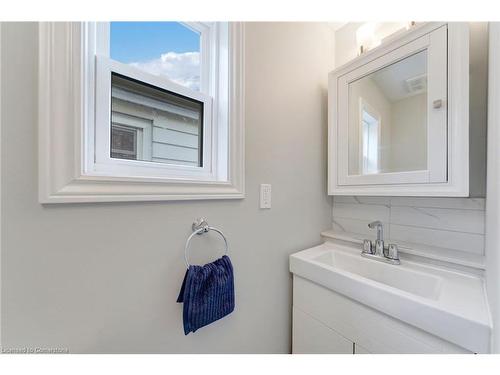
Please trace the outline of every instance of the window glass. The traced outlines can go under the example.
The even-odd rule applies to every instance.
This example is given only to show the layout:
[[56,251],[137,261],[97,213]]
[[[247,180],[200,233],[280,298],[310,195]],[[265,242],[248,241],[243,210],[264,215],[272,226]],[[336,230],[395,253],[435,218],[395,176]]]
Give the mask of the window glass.
[[111,157],[116,158],[137,160],[137,133],[138,132],[137,128],[125,126],[122,126],[118,124],[112,124],[111,144]]
[[196,166],[202,166],[202,145],[203,103],[117,74],[112,72],[111,109],[111,158],[141,160],[169,164]]
[[128,64],[155,75],[162,75],[177,83],[198,91],[200,87],[200,34],[183,24],[176,22],[110,22],[110,55],[111,59]]
[[378,172],[378,159],[379,149],[378,140],[379,124],[378,117],[372,116],[364,107],[362,110],[362,125],[363,131],[362,135],[363,151],[363,174],[370,174]]

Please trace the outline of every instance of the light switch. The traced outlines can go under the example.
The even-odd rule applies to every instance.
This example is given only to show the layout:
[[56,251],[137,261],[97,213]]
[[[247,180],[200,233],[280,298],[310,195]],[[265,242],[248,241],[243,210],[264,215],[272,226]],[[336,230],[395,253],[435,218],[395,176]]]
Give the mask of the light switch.
[[271,207],[271,184],[261,184],[260,187],[260,208],[266,208],[270,209]]

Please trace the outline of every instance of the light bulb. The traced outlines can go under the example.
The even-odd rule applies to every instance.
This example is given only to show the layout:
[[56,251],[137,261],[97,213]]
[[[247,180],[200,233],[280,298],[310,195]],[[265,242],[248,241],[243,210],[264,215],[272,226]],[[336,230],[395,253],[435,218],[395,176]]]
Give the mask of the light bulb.
[[362,25],[357,29],[356,34],[356,41],[358,49],[358,53],[360,54],[365,52],[372,48],[376,47],[380,44],[380,40],[376,36],[376,32],[378,27],[378,23],[372,22],[367,22]]

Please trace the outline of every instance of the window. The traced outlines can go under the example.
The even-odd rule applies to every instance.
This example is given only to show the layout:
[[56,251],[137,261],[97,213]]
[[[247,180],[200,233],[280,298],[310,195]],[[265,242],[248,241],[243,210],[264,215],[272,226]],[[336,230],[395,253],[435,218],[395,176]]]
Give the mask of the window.
[[137,160],[138,155],[137,148],[142,146],[142,133],[141,135],[141,139],[138,143],[137,137],[138,129],[133,127],[123,126],[113,122],[111,132],[111,157],[116,158],[126,159]]
[[[111,158],[140,160],[152,162],[203,167],[202,143],[203,135],[203,118],[204,102],[146,85],[140,82],[112,73],[111,78]],[[132,154],[113,153],[113,145],[122,139],[124,134],[124,127],[128,127],[130,134],[147,132],[148,136],[139,140],[139,148],[144,152]],[[126,119],[127,125],[119,118]],[[126,139],[131,139],[131,135]]]
[[[147,175],[160,178],[181,179],[189,178],[206,181],[215,180],[228,174],[218,170],[214,162],[218,158],[227,159],[227,150],[220,148],[219,140],[212,137],[217,130],[227,132],[227,117],[217,115],[228,110],[223,105],[226,93],[218,91],[218,82],[213,78],[218,74],[225,74],[227,56],[222,49],[215,47],[201,55],[201,45],[210,46],[217,33],[221,45],[228,45],[226,24],[205,24],[197,23],[183,24],[172,22],[112,22],[98,25],[97,40],[102,40],[97,55],[96,88],[97,92],[95,130],[95,171],[130,177]],[[131,150],[126,152],[113,152],[114,143],[129,140]],[[132,122],[147,124],[144,128],[112,121],[114,117],[126,117]],[[217,56],[221,60],[216,62],[209,55]],[[134,152],[138,148],[143,152]]]
[[[141,133],[133,124],[127,133],[123,123],[111,122],[111,158],[148,161],[169,164],[203,167],[203,113],[205,103],[190,97],[177,94],[175,88],[170,92],[118,74],[111,71],[111,116],[124,116],[148,123],[149,137],[139,139],[139,146],[145,152],[113,152],[113,144],[128,139],[137,143],[137,132]],[[200,41],[201,33],[192,27],[174,22],[110,22],[109,53],[110,59],[153,75],[165,78],[175,83],[199,92],[201,79],[200,52]],[[206,97],[205,102],[210,103],[210,99]]]
[[201,75],[200,58],[202,33],[199,26],[172,22],[110,22],[110,37],[109,55],[111,59],[130,65],[155,75],[164,76],[177,83],[195,90],[200,90]]
[[361,173],[365,174],[380,173],[380,168],[379,162],[380,156],[380,133],[382,128],[380,115],[374,107],[369,104],[364,98],[360,97],[359,100],[359,105],[360,143],[360,151]]
[[43,160],[40,169],[40,200],[45,203],[62,202],[243,198],[243,186],[243,25],[239,23],[209,22],[112,22],[108,23],[44,23],[41,27],[40,49],[43,53],[40,62],[40,87],[46,91],[40,104],[40,155]]
[[361,118],[362,128],[362,156],[363,166],[362,170],[363,174],[377,173],[379,170],[378,162],[379,156],[379,138],[380,118],[370,114],[365,106],[362,110]]

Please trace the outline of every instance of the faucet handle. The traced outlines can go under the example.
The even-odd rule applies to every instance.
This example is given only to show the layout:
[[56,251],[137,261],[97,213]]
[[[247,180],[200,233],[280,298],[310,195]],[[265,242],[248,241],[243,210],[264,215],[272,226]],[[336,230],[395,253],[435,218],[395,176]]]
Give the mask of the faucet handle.
[[375,249],[374,253],[375,255],[383,257],[384,255],[384,241],[380,239],[377,239],[375,242]]
[[363,251],[361,252],[369,254],[373,254],[373,250],[372,243],[370,240],[365,239],[364,241],[363,239]]
[[387,258],[394,260],[399,260],[399,255],[398,248],[396,244],[389,244],[388,247],[387,254]]

